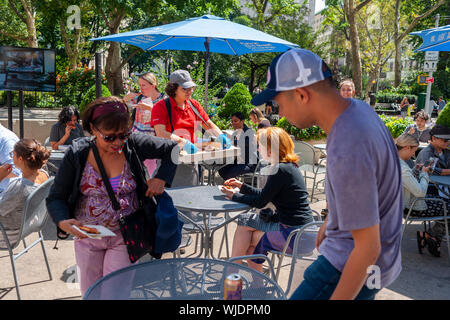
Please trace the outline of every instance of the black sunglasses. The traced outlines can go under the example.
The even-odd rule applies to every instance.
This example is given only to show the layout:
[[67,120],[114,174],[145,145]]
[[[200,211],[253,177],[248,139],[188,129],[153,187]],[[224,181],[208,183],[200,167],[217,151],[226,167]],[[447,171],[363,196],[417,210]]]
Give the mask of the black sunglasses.
[[100,130],[97,128],[96,128],[103,140],[106,142],[112,143],[113,142],[118,138],[120,140],[125,140],[129,138],[129,137],[132,133],[132,131],[130,129],[129,131],[125,133],[115,134],[106,135],[102,134]]

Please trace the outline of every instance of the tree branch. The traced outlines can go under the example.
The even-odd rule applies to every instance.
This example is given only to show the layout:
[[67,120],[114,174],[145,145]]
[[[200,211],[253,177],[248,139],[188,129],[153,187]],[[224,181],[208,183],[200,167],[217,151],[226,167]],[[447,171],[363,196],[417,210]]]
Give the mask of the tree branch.
[[357,6],[354,10],[355,13],[359,12],[362,8],[371,2],[373,0],[366,0],[364,1]]
[[18,10],[16,6],[12,0],[8,0],[8,2],[11,8],[16,14],[20,19],[21,20],[26,24],[27,23],[26,19],[27,18],[23,16]]
[[6,37],[20,41],[27,41],[28,39],[29,38],[25,37],[15,34],[10,33],[3,31],[0,27],[0,34],[1,34]]
[[396,39],[396,41],[401,42],[405,36],[409,34],[419,21],[429,16],[434,11],[443,4],[445,0],[439,0],[434,6],[420,16],[416,17],[406,30]]

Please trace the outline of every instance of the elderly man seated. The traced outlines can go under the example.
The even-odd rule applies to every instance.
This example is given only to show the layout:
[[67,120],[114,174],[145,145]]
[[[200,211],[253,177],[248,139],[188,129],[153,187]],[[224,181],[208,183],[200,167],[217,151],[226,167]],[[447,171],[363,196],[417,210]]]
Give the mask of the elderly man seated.
[[234,164],[227,165],[218,171],[220,176],[225,180],[237,177],[243,174],[254,172],[257,164],[257,148],[256,141],[253,130],[244,123],[245,117],[241,112],[237,112],[232,115],[232,125],[235,130],[232,137],[233,144],[241,149],[241,157],[235,160]]

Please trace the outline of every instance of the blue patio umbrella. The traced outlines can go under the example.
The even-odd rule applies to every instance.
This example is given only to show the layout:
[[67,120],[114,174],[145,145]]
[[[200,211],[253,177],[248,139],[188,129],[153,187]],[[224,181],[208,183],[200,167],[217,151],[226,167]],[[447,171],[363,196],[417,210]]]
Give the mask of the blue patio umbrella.
[[422,45],[415,51],[450,51],[450,25],[446,25],[446,26],[429,29],[410,33],[410,35],[416,35],[422,37],[423,41]]
[[204,15],[204,16],[192,18],[179,22],[148,28],[92,39],[93,41],[100,40],[113,41],[130,44],[138,47],[144,50],[175,50],[198,51],[206,52],[205,79],[205,108],[207,104],[207,93],[210,52],[234,55],[241,55],[251,53],[274,52],[282,52],[295,47],[299,46],[258,30],[211,15]]

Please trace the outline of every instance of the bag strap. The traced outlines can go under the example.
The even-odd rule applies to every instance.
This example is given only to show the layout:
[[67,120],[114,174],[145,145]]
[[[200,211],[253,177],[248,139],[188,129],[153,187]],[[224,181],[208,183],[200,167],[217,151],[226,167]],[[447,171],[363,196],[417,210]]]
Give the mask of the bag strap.
[[[104,167],[99,155],[98,150],[95,144],[95,143],[92,142],[92,148],[94,156],[102,177],[102,179],[107,190],[109,196],[111,200],[113,207],[116,211],[120,211],[120,205],[116,198],[114,193],[110,182],[108,178]],[[122,219],[122,214],[121,217]]]
[[164,99],[166,108],[168,113],[169,122],[171,127],[171,133],[173,133],[175,131],[172,123],[172,119],[171,106],[170,99],[168,98],[166,98]]
[[211,127],[209,125],[200,114],[198,110],[192,103],[189,99],[188,102],[188,103],[191,108],[196,115],[201,119],[208,129],[209,128]]

